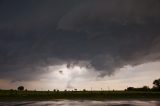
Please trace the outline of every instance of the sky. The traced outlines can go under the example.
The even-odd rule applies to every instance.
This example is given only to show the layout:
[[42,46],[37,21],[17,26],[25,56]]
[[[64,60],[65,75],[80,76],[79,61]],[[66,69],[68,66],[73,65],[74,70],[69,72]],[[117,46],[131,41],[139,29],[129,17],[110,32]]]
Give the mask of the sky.
[[24,0],[0,0],[0,89],[15,89],[22,84],[26,89],[39,90],[49,90],[58,89],[62,90],[67,89],[73,89],[102,90],[100,89],[109,90],[122,90],[130,86],[137,87],[141,87],[145,85],[152,87],[152,81],[160,77],[160,30],[160,0]]

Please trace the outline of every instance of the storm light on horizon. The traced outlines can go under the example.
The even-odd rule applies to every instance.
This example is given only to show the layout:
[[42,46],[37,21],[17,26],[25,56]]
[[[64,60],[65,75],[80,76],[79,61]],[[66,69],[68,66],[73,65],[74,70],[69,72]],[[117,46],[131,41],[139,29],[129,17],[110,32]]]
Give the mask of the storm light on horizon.
[[160,11],[160,0],[81,0],[24,0],[26,1],[18,0],[0,0],[0,80],[0,89],[15,89],[22,84],[26,89],[37,90],[51,90],[55,89],[64,90],[66,89],[71,90],[76,89],[81,90],[85,89],[90,90],[123,90],[130,86],[137,87],[147,86],[152,87],[152,81],[160,77]]

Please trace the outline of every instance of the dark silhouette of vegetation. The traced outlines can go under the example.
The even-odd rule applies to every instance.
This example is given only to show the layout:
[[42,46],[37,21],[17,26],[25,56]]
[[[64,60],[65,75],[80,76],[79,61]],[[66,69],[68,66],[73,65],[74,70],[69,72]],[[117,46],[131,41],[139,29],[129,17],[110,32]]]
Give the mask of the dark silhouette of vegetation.
[[129,87],[125,90],[130,91],[132,91],[136,88],[133,87]]
[[18,89],[18,91],[24,91],[24,87],[22,86],[20,86],[16,89]]
[[154,86],[153,89],[155,89],[160,90],[160,79],[157,79],[153,81]]
[[87,91],[85,90],[87,89],[83,89],[83,92]]
[[148,86],[144,86],[141,88],[128,87],[128,88],[124,90],[126,91],[160,91],[160,79],[157,79],[153,81],[153,86],[154,84],[153,88],[150,89]]
[[140,88],[128,87],[126,91],[150,91],[150,88],[148,86],[144,86]]
[[[144,86],[140,88],[129,87],[124,91],[115,91],[117,90],[110,91],[102,90],[101,88],[101,91],[95,91],[91,89],[90,91],[85,89],[84,89],[81,91],[74,89],[71,91],[68,90],[60,91],[58,89],[54,89],[53,91],[46,90],[48,91],[40,91],[32,90],[34,91],[28,90],[24,90],[24,87],[22,86],[20,86],[17,88],[18,90],[19,91],[11,89],[9,90],[0,90],[0,101],[3,100],[45,100],[62,99],[98,99],[96,100],[101,99],[160,99],[160,93],[159,87],[160,82],[159,84],[160,79],[153,81],[154,87],[152,88],[147,87],[149,86]],[[22,92],[17,92],[20,91]]]

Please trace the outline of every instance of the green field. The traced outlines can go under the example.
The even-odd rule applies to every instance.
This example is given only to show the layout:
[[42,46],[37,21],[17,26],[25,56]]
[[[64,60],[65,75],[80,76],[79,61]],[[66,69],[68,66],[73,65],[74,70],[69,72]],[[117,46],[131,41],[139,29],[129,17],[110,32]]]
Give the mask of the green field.
[[97,100],[118,99],[141,99],[160,100],[160,92],[155,92],[151,91],[145,92],[147,91],[61,91],[57,92],[49,91],[15,91],[5,90],[1,90],[0,93],[0,101],[8,101],[12,100],[14,101],[19,100],[47,100],[64,99],[93,99]]

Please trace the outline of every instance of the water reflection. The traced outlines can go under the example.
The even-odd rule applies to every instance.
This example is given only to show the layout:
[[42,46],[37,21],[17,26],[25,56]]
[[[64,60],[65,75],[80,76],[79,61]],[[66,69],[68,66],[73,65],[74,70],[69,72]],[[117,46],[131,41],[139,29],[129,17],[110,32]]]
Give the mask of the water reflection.
[[35,101],[30,102],[32,101],[28,102],[0,102],[0,106],[160,106],[160,101],[80,101],[64,100],[58,100],[56,101],[41,101],[37,102],[39,101],[33,102]]

